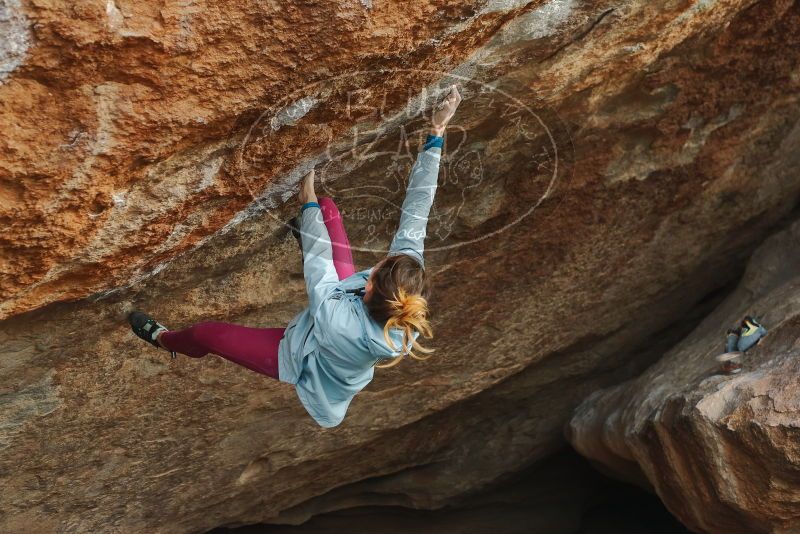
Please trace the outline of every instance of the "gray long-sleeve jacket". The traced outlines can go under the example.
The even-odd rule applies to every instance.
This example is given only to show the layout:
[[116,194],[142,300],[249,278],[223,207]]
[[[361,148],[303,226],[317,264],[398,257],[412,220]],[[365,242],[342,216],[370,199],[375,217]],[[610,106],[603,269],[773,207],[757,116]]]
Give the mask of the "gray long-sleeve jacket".
[[[309,207],[302,212],[300,226],[302,236],[305,278],[310,306],[296,316],[288,325],[279,349],[279,380],[294,384],[300,401],[317,423],[324,427],[333,427],[341,422],[353,397],[373,379],[374,365],[380,360],[398,356],[399,352],[391,349],[384,339],[383,326],[371,318],[361,297],[345,291],[364,287],[372,269],[356,273],[344,280],[339,280],[333,264],[331,242],[319,208]],[[389,254],[410,254],[424,265],[423,254],[426,228],[437,185],[441,148],[433,147],[420,152],[412,169],[402,209],[399,228],[391,244]],[[390,335],[396,347],[402,347],[402,331],[392,328]]]

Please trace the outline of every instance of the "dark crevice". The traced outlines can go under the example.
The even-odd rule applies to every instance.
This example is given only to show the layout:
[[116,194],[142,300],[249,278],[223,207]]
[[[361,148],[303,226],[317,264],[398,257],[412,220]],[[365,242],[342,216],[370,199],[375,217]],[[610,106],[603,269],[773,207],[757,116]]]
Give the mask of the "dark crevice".
[[609,8],[603,12],[583,31],[557,48],[551,53],[544,57],[541,61],[547,61],[558,54],[567,47],[581,40],[594,30],[596,26],[602,22],[607,16],[615,10],[615,8]]
[[419,510],[398,506],[360,506],[317,515],[301,525],[253,525],[230,529],[220,528],[212,530],[210,534],[323,534],[346,531],[354,534],[371,532],[424,534],[489,532],[499,534],[540,532],[550,534],[637,534],[644,532],[659,534],[683,534],[688,532],[666,509],[655,495],[630,485],[607,478],[592,468],[587,461],[571,450],[565,449],[545,460],[519,472],[512,478],[437,510]]

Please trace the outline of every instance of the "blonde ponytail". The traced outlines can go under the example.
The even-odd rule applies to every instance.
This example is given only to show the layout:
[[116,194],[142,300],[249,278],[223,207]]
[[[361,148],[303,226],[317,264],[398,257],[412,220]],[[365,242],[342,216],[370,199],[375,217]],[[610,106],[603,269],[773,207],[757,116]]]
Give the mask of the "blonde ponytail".
[[[417,360],[426,360],[429,356],[424,358],[416,355],[413,350],[428,354],[432,353],[434,349],[429,349],[422,346],[416,341],[413,334],[418,332],[425,337],[433,338],[432,330],[427,317],[428,313],[427,300],[420,295],[408,294],[401,288],[394,299],[387,301],[394,312],[386,322],[383,330],[384,338],[393,350],[400,350],[401,355],[388,364],[384,365],[376,365],[376,367],[384,368],[391,367],[399,363],[403,356],[408,355]],[[389,334],[391,328],[397,328],[403,331],[402,350],[396,347]]]
[[[417,333],[427,338],[434,337],[428,316],[428,297],[430,290],[425,271],[417,260],[408,255],[400,254],[387,257],[375,267],[371,275],[372,287],[369,298],[365,298],[365,303],[374,319],[384,323],[383,332],[384,338],[391,349],[401,354],[385,365],[375,365],[381,368],[391,367],[398,364],[406,354],[417,360],[424,360],[429,357],[419,357],[415,352],[430,354],[434,350],[423,347],[416,340],[413,334]],[[389,333],[393,328],[402,331],[402,347],[397,348]]]

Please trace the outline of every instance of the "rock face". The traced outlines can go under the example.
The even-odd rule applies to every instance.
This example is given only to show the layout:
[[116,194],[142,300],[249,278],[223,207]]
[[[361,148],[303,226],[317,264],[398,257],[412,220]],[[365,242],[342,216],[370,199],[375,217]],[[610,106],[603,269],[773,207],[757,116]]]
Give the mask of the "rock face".
[[[646,478],[670,510],[695,532],[794,532],[800,524],[800,457],[798,451],[800,420],[800,395],[797,382],[800,367],[800,222],[771,238],[756,251],[738,288],[683,341],[667,353],[660,361],[637,379],[591,394],[576,411],[567,429],[575,449],[622,477],[632,480]],[[713,357],[722,352],[726,325],[733,325],[751,310],[760,310],[771,331],[759,344],[745,353],[743,370],[737,375],[719,374]]]
[[577,532],[656,532],[662,534],[690,534],[651,492],[603,476],[573,450],[566,449],[516,474],[509,480],[448,503],[447,507],[436,510],[416,510],[400,507],[362,506],[317,515],[301,525],[256,525],[232,529],[222,528],[212,530],[208,534],[325,534],[344,531],[375,532],[390,534],[439,534],[443,532],[498,532],[510,534],[537,532],[552,534],[571,534]]
[[[0,0],[0,223],[0,407],[0,531],[189,532],[242,523],[297,522],[322,511],[383,503],[433,509],[543,458],[563,445],[562,427],[582,398],[641,372],[718,303],[717,291],[740,275],[743,261],[797,203],[800,158],[800,5],[789,1],[640,1],[338,2],[88,2]],[[355,400],[343,425],[323,431],[304,413],[292,388],[215,357],[175,360],[134,338],[123,318],[130,309],[146,310],[172,329],[211,319],[255,326],[282,326],[305,305],[297,246],[282,223],[297,211],[291,189],[312,165],[343,212],[360,266],[380,259],[398,219],[397,204],[436,89],[455,80],[463,85],[465,98],[447,142],[426,260],[435,280],[435,357],[425,362],[408,362],[381,373]]]

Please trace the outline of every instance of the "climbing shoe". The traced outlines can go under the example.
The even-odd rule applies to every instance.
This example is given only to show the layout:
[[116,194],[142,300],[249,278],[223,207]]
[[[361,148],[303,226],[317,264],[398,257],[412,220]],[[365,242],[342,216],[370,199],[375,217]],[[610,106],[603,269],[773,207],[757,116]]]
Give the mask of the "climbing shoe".
[[302,239],[299,227],[300,222],[299,217],[294,217],[288,221],[287,224],[290,228],[293,235],[297,241],[301,252],[301,261],[302,259],[302,254],[303,248],[302,243]]
[[738,350],[743,352],[748,350],[757,344],[767,333],[767,329],[755,318],[751,316],[746,316],[741,323],[741,330],[737,346]]
[[135,310],[128,315],[128,319],[133,331],[137,336],[158,348],[161,348],[169,351],[173,359],[176,358],[176,352],[161,346],[156,339],[160,331],[168,331],[168,329],[146,314]]
[[734,352],[738,350],[738,345],[740,334],[740,328],[735,329],[730,329],[727,331],[725,348],[725,352],[728,353]]

